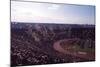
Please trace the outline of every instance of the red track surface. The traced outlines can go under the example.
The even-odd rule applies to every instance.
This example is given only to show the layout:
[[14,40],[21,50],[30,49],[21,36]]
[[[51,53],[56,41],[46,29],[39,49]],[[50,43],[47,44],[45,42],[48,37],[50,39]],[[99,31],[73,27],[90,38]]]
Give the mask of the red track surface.
[[65,40],[60,40],[54,43],[53,48],[57,51],[62,53],[67,54],[78,57],[89,60],[95,59],[95,53],[89,53],[83,52],[83,55],[82,52],[78,51],[80,52],[74,52],[76,51],[71,52],[69,49],[68,51],[63,48],[62,47],[60,44],[62,41],[66,41],[67,42],[69,40],[75,40],[73,39],[63,39]]

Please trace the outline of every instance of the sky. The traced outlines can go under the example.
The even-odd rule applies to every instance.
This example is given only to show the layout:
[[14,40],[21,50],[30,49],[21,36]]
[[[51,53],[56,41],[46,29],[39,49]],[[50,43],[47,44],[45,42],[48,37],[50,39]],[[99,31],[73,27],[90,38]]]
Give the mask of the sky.
[[39,22],[37,23],[57,23],[72,24],[93,24],[94,26],[95,22],[95,6],[85,5],[79,5],[63,4],[44,3],[32,2],[27,2],[15,1],[11,1],[11,21],[14,22],[25,22],[23,23],[28,22],[26,23],[30,22],[33,23]]

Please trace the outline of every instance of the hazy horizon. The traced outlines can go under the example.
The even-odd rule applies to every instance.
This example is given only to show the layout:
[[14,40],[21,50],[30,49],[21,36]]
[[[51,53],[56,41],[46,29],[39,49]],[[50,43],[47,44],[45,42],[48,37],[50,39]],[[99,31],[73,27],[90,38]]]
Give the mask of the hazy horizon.
[[56,4],[44,3],[28,2],[12,1],[11,2],[11,22],[21,22],[26,23],[24,22],[32,23],[36,22],[43,23],[58,23],[62,24],[60,23],[65,24],[88,24],[95,25],[95,6],[81,5],[74,5]]

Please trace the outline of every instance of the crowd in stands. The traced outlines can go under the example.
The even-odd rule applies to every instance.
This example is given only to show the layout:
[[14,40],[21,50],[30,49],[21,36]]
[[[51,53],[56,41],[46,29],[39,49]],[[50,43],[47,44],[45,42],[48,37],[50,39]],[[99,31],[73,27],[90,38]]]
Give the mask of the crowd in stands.
[[[68,30],[64,29],[64,30],[59,27],[57,28],[59,29],[54,29],[44,25],[36,25],[35,28],[31,28],[33,27],[29,24],[25,29],[21,27],[22,28],[15,28],[17,27],[13,28],[12,26],[11,31],[11,66],[18,66],[33,65],[48,64],[64,63],[81,61],[85,61],[85,59],[80,58],[71,56],[69,55],[64,55],[58,52],[53,49],[53,43],[59,40],[67,38],[74,38],[72,37],[84,38],[84,34],[86,39],[88,36],[88,39],[93,39],[94,42],[95,38],[94,40],[95,36],[94,38],[95,34],[94,36],[94,30],[82,30],[80,31],[85,32],[80,37],[81,33],[78,37],[79,31],[80,30],[76,31],[78,30],[75,31],[74,29],[75,32],[72,31],[72,29]],[[75,35],[74,33],[77,31],[77,32]]]

